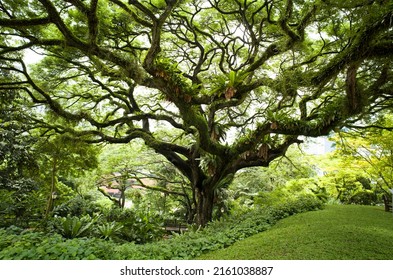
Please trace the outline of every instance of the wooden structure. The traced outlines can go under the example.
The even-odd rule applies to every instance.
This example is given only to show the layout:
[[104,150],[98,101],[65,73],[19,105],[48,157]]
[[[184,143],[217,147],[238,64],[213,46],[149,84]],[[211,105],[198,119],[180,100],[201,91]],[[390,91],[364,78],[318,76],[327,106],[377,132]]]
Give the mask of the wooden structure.
[[164,227],[165,231],[170,232],[176,232],[180,233],[188,230],[188,228],[186,224],[178,221],[179,220],[166,220],[164,224]]

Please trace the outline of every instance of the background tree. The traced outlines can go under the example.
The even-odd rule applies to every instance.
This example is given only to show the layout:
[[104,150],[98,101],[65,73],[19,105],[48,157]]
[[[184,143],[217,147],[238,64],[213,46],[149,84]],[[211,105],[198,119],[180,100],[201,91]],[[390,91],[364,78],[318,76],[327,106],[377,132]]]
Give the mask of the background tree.
[[[22,100],[16,91],[6,90],[1,92],[0,97],[0,216],[2,221],[0,225],[5,225],[12,223],[24,226],[28,224],[28,220],[36,218],[40,213],[33,207],[41,204],[40,197],[31,196],[32,193],[37,193],[38,189],[38,178],[37,174],[38,168],[38,163],[35,157],[36,154],[32,146],[36,144],[37,138],[29,134],[30,127],[26,116],[23,112]],[[9,77],[9,73],[5,72],[0,72],[3,77]]]
[[[99,169],[98,174],[101,178],[98,182],[97,186],[100,192],[104,192],[105,195],[122,208],[124,208],[125,198],[128,197],[132,201],[132,205],[136,207],[141,207],[144,205],[149,207],[156,206],[154,211],[171,216],[175,214],[174,211],[180,211],[182,219],[192,221],[195,214],[195,198],[185,177],[172,165],[166,161],[164,157],[158,155],[139,141],[135,141],[127,145],[109,145],[104,148],[99,158]],[[113,198],[102,189],[104,185],[121,190],[121,199]],[[132,186],[142,187],[142,189],[132,189]],[[148,202],[145,201],[144,196],[148,196]]]
[[[346,174],[351,174],[351,169],[353,174],[357,174],[355,177],[360,185],[362,191],[368,192],[372,202],[380,201],[380,194],[391,195],[388,190],[392,188],[393,180],[393,152],[391,144],[393,139],[392,128],[392,117],[389,113],[378,119],[374,124],[367,126],[367,129],[358,130],[356,126],[352,127],[352,130],[341,131],[335,138],[336,144],[336,148],[335,155],[339,157],[342,162],[341,166],[343,171],[347,170]],[[366,182],[364,178],[367,178]]]
[[290,147],[285,156],[271,162],[268,168],[264,167],[256,167],[246,169],[238,173],[229,188],[231,192],[234,201],[232,207],[248,210],[255,205],[276,203],[281,203],[291,196],[306,192],[311,193],[311,190],[316,188],[315,182],[317,181],[316,174],[318,162],[314,157],[306,154],[295,146]]
[[[0,31],[4,39],[0,49],[1,67],[12,71],[20,78],[11,84],[0,78],[1,89],[17,89],[23,91],[42,110],[50,110],[60,118],[49,122],[36,118],[41,125],[91,143],[105,142],[127,143],[141,137],[147,146],[162,155],[186,177],[196,196],[196,222],[204,226],[212,217],[215,195],[229,184],[237,171],[247,167],[268,166],[271,161],[283,155],[291,144],[301,142],[299,135],[312,136],[326,135],[332,130],[357,121],[391,106],[392,86],[391,56],[393,52],[392,33],[392,1],[358,1],[344,2],[331,0],[311,1],[275,0],[255,1],[185,0],[181,1],[67,0],[36,0],[26,1],[9,0],[0,2]],[[31,71],[18,53],[28,49],[41,54],[42,61]],[[166,126],[177,131],[165,137],[156,135],[157,128]]]
[[[377,203],[377,199],[375,186],[372,182],[372,177],[367,172],[367,163],[349,156],[345,156],[336,151],[320,160],[319,165],[323,174],[316,182],[317,188],[315,188],[316,193],[324,193],[333,202],[337,202],[347,204],[363,204],[368,205]],[[322,160],[325,163],[321,164]]]
[[63,135],[46,135],[45,138],[42,134],[36,145],[37,157],[39,161],[42,183],[47,186],[46,190],[47,204],[45,211],[45,216],[48,217],[54,209],[56,199],[60,203],[65,202],[71,198],[73,194],[77,194],[77,189],[68,179],[77,177],[82,175],[87,171],[97,167],[98,164],[97,159],[99,149],[96,147]]

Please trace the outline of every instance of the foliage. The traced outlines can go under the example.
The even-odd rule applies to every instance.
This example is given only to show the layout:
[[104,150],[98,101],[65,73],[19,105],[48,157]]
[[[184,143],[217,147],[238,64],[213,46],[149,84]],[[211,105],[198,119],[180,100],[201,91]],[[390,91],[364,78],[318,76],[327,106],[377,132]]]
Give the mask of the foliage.
[[354,168],[361,167],[364,173],[363,177],[358,176],[359,182],[363,187],[363,191],[372,193],[375,196],[373,201],[380,201],[380,194],[389,194],[388,190],[391,186],[393,181],[392,171],[393,163],[391,142],[393,135],[391,130],[392,124],[392,115],[387,114],[377,120],[378,126],[370,126],[361,131],[356,127],[351,130],[340,132],[335,139],[337,144],[337,150],[336,154],[341,156],[348,166]]
[[250,168],[238,173],[235,179],[229,189],[233,198],[230,205],[231,211],[247,211],[255,205],[267,205],[280,204],[292,196],[296,196],[300,194],[311,194],[317,180],[316,175],[316,167],[311,156],[303,154],[299,149],[290,149],[286,157],[273,161],[268,168]]
[[325,210],[300,214],[281,221],[269,230],[239,242],[232,246],[224,249],[202,255],[198,259],[233,260],[256,260],[267,259],[296,260],[391,260],[390,242],[393,237],[392,230],[391,213],[384,213],[380,207],[345,205],[328,206]]
[[216,250],[227,247],[238,241],[268,229],[280,219],[294,214],[312,210],[320,209],[322,205],[319,201],[311,196],[290,200],[278,206],[263,208],[238,216],[229,216],[218,221],[213,222],[204,229],[191,230],[183,235],[176,235],[169,240],[159,241],[142,245],[131,243],[125,243],[120,245],[109,240],[105,241],[92,238],[63,239],[59,234],[46,234],[28,231],[24,231],[20,234],[14,234],[20,231],[14,228],[8,229],[0,229],[0,259],[118,259],[193,259],[205,252]]
[[43,137],[38,136],[42,131],[36,129],[35,124],[28,119],[34,117],[25,115],[26,105],[23,100],[20,93],[4,91],[0,96],[0,121],[0,194],[1,198],[0,213],[5,224],[10,223],[28,226],[30,221],[36,222],[42,219],[42,215],[56,193],[57,203],[65,202],[73,196],[75,191],[68,186],[58,181],[58,176],[62,176],[62,180],[67,177],[80,175],[86,170],[95,166],[95,154],[96,148],[82,143],[63,136],[51,137],[47,135]]
[[390,129],[391,125],[391,116],[388,114],[378,119],[376,126],[364,124],[362,128],[358,126],[352,126],[335,134],[331,138],[336,143],[334,152],[323,157],[320,157],[318,164],[320,170],[323,171],[323,176],[318,178],[316,191],[324,189],[327,195],[344,203],[349,204],[355,204],[374,205],[382,202],[381,196],[388,193],[392,181],[391,146],[392,134]]
[[61,179],[74,177],[81,176],[87,171],[97,166],[97,154],[99,150],[97,146],[89,145],[76,139],[73,139],[66,135],[48,135],[46,138],[41,137],[36,146],[37,151],[40,156],[40,174],[42,178],[42,182],[45,186],[46,195],[48,200],[45,212],[45,216],[48,217],[55,207],[55,203],[60,204],[65,202],[73,196],[77,190],[75,185],[69,184],[76,189],[73,189],[60,181]]
[[111,240],[117,237],[115,236],[118,235],[120,231],[123,227],[124,226],[114,221],[112,222],[107,222],[97,226],[97,228],[101,235],[103,239],[110,240]]
[[64,239],[60,234],[48,234],[31,231],[23,231],[19,234],[14,233],[8,229],[0,229],[0,234],[1,238],[0,245],[0,259],[27,260],[59,260],[82,259],[105,259],[113,253],[114,244],[109,241],[93,238],[86,238]]
[[[101,178],[97,184],[117,189],[124,193],[125,200],[132,203],[133,208],[143,212],[150,211],[160,213],[165,219],[179,214],[183,216],[177,218],[185,219],[187,215],[195,206],[190,203],[194,200],[186,179],[171,165],[166,162],[164,158],[158,155],[139,142],[135,142],[125,145],[107,145],[102,151],[99,157],[99,169],[97,173]],[[121,206],[120,200],[111,198],[116,204]],[[139,188],[131,188],[136,185]]]
[[63,237],[72,239],[73,238],[81,237],[91,235],[92,230],[100,216],[90,217],[89,215],[85,215],[80,218],[75,216],[59,217],[60,218],[55,217],[51,222],[53,223],[54,227]]
[[[133,242],[138,244],[142,244],[155,241],[162,238],[164,232],[162,218],[147,212],[143,212],[117,208],[107,209],[101,209],[97,212],[90,212],[90,210],[97,210],[97,208],[89,208],[95,205],[84,202],[88,208],[78,208],[82,205],[74,204],[74,208],[64,208],[58,209],[54,212],[65,213],[61,211],[71,210],[66,216],[55,216],[49,219],[46,227],[46,231],[58,233],[64,237],[70,239],[83,237],[87,237],[91,238],[96,237],[115,241],[120,243],[129,242]],[[83,200],[79,199],[73,202],[83,202]]]
[[90,197],[87,195],[81,196],[83,195],[77,195],[69,200],[55,207],[53,211],[53,216],[61,217],[65,217],[69,215],[72,216],[81,216],[88,215],[92,216],[96,213],[98,213],[101,211],[101,207]]
[[38,187],[36,182],[30,179],[20,179],[13,182],[12,189],[8,190],[0,189],[0,227],[15,225],[26,227],[30,226],[34,223],[37,223],[42,217],[42,213],[41,211],[45,203],[45,200],[37,190]]
[[104,224],[111,224],[114,229],[113,230],[117,237],[123,241],[134,242],[138,244],[142,244],[154,241],[162,238],[164,233],[162,228],[163,224],[161,217],[155,216],[150,212],[146,212],[134,211],[126,209],[124,210],[113,208],[105,214],[104,218],[107,222]]
[[[24,106],[20,104],[22,101],[20,96],[12,91],[3,91],[0,95],[0,218],[0,226],[6,226],[12,224],[27,226],[30,220],[38,219],[40,215],[40,207],[44,203],[38,192],[39,186],[37,173],[38,169],[38,164],[33,146],[38,139],[29,133],[30,126],[24,111]],[[0,72],[6,76],[7,74]]]
[[37,146],[38,151],[42,154],[42,173],[48,172],[50,175],[47,177],[51,177],[52,168],[55,160],[56,176],[63,178],[77,177],[79,175],[83,174],[87,171],[97,167],[98,164],[97,157],[99,150],[99,146],[89,145],[82,141],[79,141],[66,135],[54,135],[50,135],[45,138],[41,138]]

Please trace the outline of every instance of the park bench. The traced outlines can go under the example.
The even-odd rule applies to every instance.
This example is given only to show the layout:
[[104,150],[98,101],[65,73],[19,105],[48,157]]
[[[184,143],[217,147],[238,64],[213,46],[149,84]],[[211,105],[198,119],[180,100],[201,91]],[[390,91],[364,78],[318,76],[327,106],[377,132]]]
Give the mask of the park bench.
[[186,224],[181,222],[177,220],[165,220],[164,225],[164,229],[168,232],[183,232],[188,230],[188,228]]
[[385,211],[389,212],[392,211],[392,202],[387,195],[383,195],[383,200],[385,208]]

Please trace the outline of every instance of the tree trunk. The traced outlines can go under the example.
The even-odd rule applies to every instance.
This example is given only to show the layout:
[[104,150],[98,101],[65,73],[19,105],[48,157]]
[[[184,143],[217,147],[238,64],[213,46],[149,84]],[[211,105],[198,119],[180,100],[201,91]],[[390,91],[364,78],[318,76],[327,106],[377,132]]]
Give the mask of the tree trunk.
[[49,194],[48,198],[47,207],[45,213],[45,218],[48,218],[49,216],[49,215],[53,209],[54,205],[54,200],[53,202],[54,196],[54,194],[56,190],[57,175],[56,177],[57,169],[57,158],[55,155],[52,160],[52,164],[51,181],[51,185]]
[[195,181],[194,186],[195,193],[196,199],[196,224],[203,227],[207,225],[207,223],[211,222],[213,218],[213,211],[218,202],[217,197],[217,191],[222,189],[227,188],[234,178],[234,173],[226,173],[222,172],[213,177],[207,178],[204,176],[200,177]]
[[119,205],[121,209],[124,209],[125,207],[125,198],[126,200],[125,193],[125,189],[121,188],[123,189],[120,189],[120,193],[121,193],[119,200]]
[[209,188],[208,186],[203,186],[205,187],[201,189],[197,189],[197,205],[196,222],[198,226],[204,226],[211,221],[212,221],[213,214],[214,200],[214,192],[213,188]]

